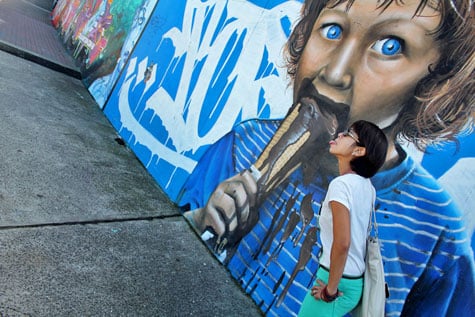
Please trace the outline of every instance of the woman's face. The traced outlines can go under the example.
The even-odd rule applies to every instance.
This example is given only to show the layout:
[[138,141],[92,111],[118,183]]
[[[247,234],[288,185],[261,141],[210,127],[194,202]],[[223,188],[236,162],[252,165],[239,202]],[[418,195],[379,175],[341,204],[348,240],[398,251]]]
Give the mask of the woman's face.
[[329,142],[330,147],[329,150],[330,153],[337,156],[344,156],[351,157],[356,147],[359,146],[359,139],[358,135],[354,131],[354,130],[350,128],[347,131],[339,133],[337,137]]
[[435,65],[439,58],[439,48],[431,34],[440,23],[440,16],[438,12],[427,6],[419,16],[414,16],[420,0],[408,0],[401,4],[392,3],[386,10],[377,9],[378,0],[356,0],[349,11],[345,10],[346,2],[334,8],[325,8],[316,21],[300,59],[294,83],[294,99],[298,98],[303,80],[308,77],[322,98],[333,102],[347,104],[350,108],[349,121],[353,122],[361,119],[371,121],[384,128],[393,123],[404,104],[413,97],[416,84],[428,74],[430,64]]

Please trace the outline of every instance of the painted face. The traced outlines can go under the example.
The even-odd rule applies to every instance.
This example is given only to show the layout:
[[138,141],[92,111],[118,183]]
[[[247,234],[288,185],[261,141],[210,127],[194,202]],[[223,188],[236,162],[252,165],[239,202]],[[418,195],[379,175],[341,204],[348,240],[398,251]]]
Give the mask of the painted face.
[[393,3],[385,10],[377,9],[378,0],[356,0],[350,9],[346,11],[346,2],[334,8],[325,8],[316,21],[300,59],[294,83],[294,100],[300,93],[302,81],[306,78],[310,80],[318,92],[328,101],[350,105],[349,122],[361,119],[371,121],[384,128],[393,123],[404,104],[413,97],[416,84],[429,73],[429,65],[436,63],[440,57],[439,48],[431,33],[436,29],[440,21],[440,13],[427,6],[419,16],[413,16],[420,1],[415,0]]

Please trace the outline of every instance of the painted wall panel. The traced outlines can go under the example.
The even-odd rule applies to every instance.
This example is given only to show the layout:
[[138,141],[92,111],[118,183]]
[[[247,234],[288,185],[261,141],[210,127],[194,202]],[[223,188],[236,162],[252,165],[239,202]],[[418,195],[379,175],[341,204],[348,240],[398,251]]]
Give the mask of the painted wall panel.
[[282,48],[300,6],[298,1],[254,1],[160,1],[130,59],[105,109],[105,114],[135,152],[140,152],[139,158],[170,197],[175,200],[183,183],[208,145],[213,143],[231,129],[234,124],[250,118],[274,118],[283,116],[291,102],[291,92],[285,80],[286,75],[281,54]]
[[52,13],[53,24],[59,31],[65,44],[72,54],[80,68],[82,79],[101,108],[103,107],[122,68],[141,33],[156,3],[156,0],[135,0],[131,1],[109,0],[85,0],[68,1],[64,0],[57,3]]

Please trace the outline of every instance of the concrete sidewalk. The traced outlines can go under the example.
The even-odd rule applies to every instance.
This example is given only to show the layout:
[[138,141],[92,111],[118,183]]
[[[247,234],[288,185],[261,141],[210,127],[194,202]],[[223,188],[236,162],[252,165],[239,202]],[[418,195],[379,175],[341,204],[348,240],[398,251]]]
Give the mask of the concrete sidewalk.
[[[45,66],[58,63],[56,57],[48,58],[25,47],[25,53],[42,57],[35,61],[23,59],[18,42],[15,46],[16,53],[10,50],[0,51],[0,134],[0,180],[0,316],[260,316],[261,312],[250,298],[244,293],[227,271],[208,251],[181,215],[179,211],[160,189],[131,151],[122,145],[118,136],[81,82],[61,67],[51,69]],[[6,22],[5,16],[0,16],[0,47],[12,47],[5,35],[5,23],[22,23],[33,14],[15,8],[11,9],[21,16]],[[0,0],[0,15],[5,13],[7,2],[30,6],[34,1],[18,0]],[[50,63],[38,63],[42,58]]]

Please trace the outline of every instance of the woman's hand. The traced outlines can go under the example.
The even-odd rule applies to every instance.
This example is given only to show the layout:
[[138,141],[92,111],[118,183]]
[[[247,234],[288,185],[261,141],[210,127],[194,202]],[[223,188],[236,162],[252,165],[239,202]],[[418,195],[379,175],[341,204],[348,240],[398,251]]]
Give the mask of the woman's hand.
[[[323,281],[318,279],[317,281],[317,285],[314,285],[311,290],[311,294],[315,299],[320,300],[324,300],[325,302],[325,295],[324,293],[327,286]],[[336,292],[338,297],[343,295],[344,294],[337,289]]]
[[311,290],[311,293],[314,298],[318,300],[322,299],[322,292],[324,288],[326,285],[323,281],[319,280],[317,280],[317,285],[314,285]]

